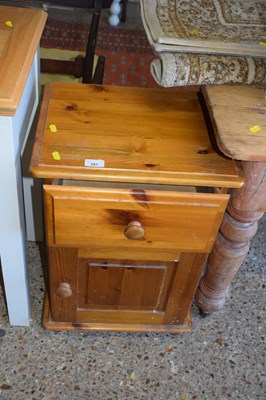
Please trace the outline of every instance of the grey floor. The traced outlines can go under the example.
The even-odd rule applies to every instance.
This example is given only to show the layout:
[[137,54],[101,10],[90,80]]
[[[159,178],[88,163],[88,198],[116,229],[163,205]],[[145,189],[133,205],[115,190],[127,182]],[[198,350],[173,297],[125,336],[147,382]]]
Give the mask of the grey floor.
[[258,233],[252,241],[252,247],[233,283],[224,308],[219,312],[202,320],[194,304],[191,311],[193,328],[191,332],[185,335],[155,334],[52,332],[43,330],[41,320],[44,291],[43,271],[46,267],[44,246],[29,241],[27,250],[32,314],[30,328],[9,326],[3,290],[0,284],[0,400],[59,400],[63,399],[120,400],[132,399],[163,400],[247,400],[266,399],[265,362],[265,270],[266,248],[266,216],[260,224]]
[[258,233],[252,242],[252,248],[244,264],[235,278],[225,306],[221,311],[202,320],[194,304],[191,313],[193,326],[191,332],[183,335],[154,334],[54,332],[42,330],[41,319],[44,290],[42,266],[45,262],[44,249],[33,242],[28,242],[28,259],[32,313],[32,320],[29,328],[9,326],[2,289],[0,293],[0,344],[1,354],[0,377],[0,400],[36,400],[40,399],[55,400],[65,399],[120,400],[132,399],[167,400],[214,400],[237,399],[246,400],[265,399],[265,278],[264,274],[266,251],[266,217],[260,224]]

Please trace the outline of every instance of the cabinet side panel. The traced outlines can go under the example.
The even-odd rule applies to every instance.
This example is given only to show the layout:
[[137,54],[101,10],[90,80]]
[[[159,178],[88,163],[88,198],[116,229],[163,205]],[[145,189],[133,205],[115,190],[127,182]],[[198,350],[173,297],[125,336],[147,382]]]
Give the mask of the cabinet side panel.
[[180,325],[184,324],[187,318],[200,278],[208,254],[204,253],[194,254],[196,253],[182,253],[177,268],[176,275],[169,298],[168,304],[167,304],[164,324],[175,324]]

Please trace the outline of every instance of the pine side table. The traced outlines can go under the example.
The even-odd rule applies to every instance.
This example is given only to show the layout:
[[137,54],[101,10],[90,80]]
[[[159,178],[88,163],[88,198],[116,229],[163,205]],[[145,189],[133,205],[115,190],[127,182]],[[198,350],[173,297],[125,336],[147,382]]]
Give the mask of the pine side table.
[[211,250],[219,228],[229,196],[226,192],[228,188],[240,188],[243,184],[243,179],[235,162],[217,154],[212,147],[197,94],[192,92],[175,92],[162,89],[155,90],[107,86],[56,83],[46,86],[40,116],[31,164],[32,176],[46,179],[44,188],[46,231],[49,265],[48,295],[45,300],[43,324],[46,329],[124,331],[185,332],[190,329],[190,308],[208,254]]
[[256,233],[259,221],[266,210],[266,103],[263,87],[239,86],[211,86],[204,88],[203,92],[212,122],[218,146],[223,153],[232,159],[241,161],[245,179],[245,183],[242,188],[232,190],[231,197],[212,251],[209,257],[205,274],[202,278],[196,296],[197,305],[205,313],[217,311],[224,305],[229,286],[247,254],[250,246],[250,241]]
[[[28,326],[30,317],[26,257],[25,228],[25,210],[30,216],[27,221],[30,225],[33,221],[31,203],[23,200],[21,165],[21,155],[24,150],[33,121],[39,101],[39,41],[48,15],[41,10],[23,9],[12,7],[0,7],[0,168],[0,183],[1,187],[0,206],[0,257],[10,324]],[[27,185],[28,191],[24,186],[24,194],[31,198],[31,185]]]

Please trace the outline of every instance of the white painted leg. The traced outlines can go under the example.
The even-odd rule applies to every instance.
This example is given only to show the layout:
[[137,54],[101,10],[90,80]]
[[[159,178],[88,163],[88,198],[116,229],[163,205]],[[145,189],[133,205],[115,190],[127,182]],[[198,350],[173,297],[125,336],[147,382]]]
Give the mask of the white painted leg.
[[42,181],[39,179],[32,178],[30,174],[30,166],[31,156],[35,138],[36,128],[36,120],[34,120],[26,145],[23,150],[21,163],[22,163],[23,190],[24,196],[25,219],[26,221],[26,237],[28,241],[43,241],[44,239],[43,212],[42,191]]
[[30,317],[28,284],[26,262],[25,226],[23,201],[21,172],[19,147],[14,132],[13,120],[9,117],[1,117],[0,152],[0,159],[1,163],[0,174],[0,185],[1,189],[0,204],[0,252],[3,278],[7,303],[10,324],[15,325],[28,326]]
[[20,108],[28,109],[26,115],[22,113],[21,119],[25,118],[28,122],[22,124],[27,126],[25,137],[21,152],[22,158],[22,167],[23,185],[24,201],[26,225],[26,238],[30,241],[42,241],[44,237],[42,198],[42,184],[40,179],[33,179],[29,172],[31,156],[35,138],[38,117],[36,116],[36,112],[39,101],[40,95],[39,73],[40,69],[39,62],[39,49],[36,53],[35,57],[28,79],[21,102],[25,104],[20,104]]
[[110,16],[108,20],[110,25],[115,27],[115,26],[119,25],[120,21],[119,15],[121,10],[120,1],[121,0],[113,0],[112,4],[110,8]]

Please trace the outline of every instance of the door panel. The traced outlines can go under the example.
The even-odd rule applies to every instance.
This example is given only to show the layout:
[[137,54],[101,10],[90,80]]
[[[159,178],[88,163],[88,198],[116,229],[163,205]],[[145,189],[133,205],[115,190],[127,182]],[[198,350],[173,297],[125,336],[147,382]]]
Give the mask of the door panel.
[[137,262],[118,260],[95,260],[79,259],[79,291],[78,307],[103,310],[128,310],[165,311],[166,299],[170,281],[172,281],[174,273],[174,263],[146,262]]

